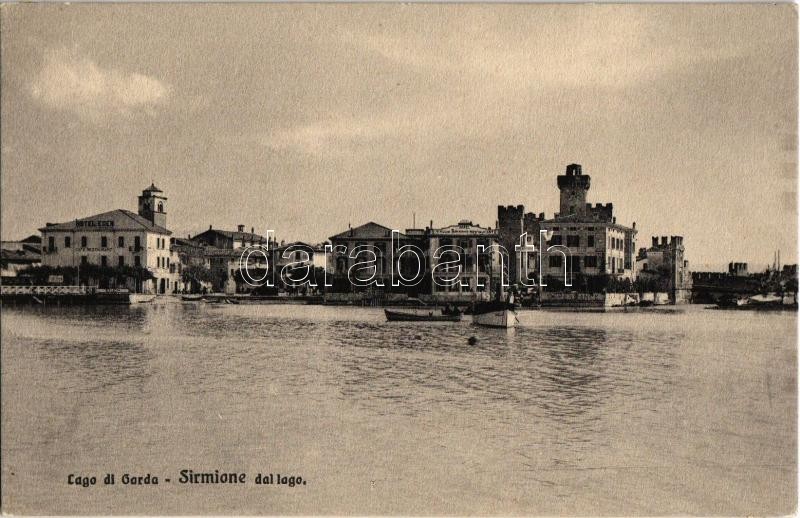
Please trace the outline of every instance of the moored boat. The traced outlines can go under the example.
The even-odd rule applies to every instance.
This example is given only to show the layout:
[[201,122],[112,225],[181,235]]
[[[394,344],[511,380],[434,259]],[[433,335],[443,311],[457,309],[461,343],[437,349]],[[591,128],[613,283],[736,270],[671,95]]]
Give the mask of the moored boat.
[[462,317],[461,313],[446,314],[433,308],[428,309],[414,309],[397,311],[384,309],[387,321],[443,321],[456,322],[461,321]]
[[181,296],[181,300],[183,301],[196,302],[203,300],[204,295],[200,294],[185,294]]
[[505,302],[489,302],[477,304],[473,310],[473,323],[480,326],[503,328],[514,328],[519,322],[516,312],[513,304]]

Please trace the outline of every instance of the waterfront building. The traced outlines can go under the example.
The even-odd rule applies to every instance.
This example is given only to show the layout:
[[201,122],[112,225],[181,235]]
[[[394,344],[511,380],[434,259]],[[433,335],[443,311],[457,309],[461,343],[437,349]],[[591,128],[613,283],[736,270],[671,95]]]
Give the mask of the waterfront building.
[[325,243],[317,244],[311,244],[299,241],[288,243],[282,242],[273,248],[275,264],[279,272],[285,266],[292,263],[298,264],[300,266],[309,266],[315,268],[324,268],[328,265],[325,259]]
[[138,199],[138,214],[122,208],[61,223],[48,223],[39,230],[42,236],[42,266],[79,268],[83,265],[92,265],[102,267],[129,267],[148,270],[153,278],[144,280],[127,279],[125,286],[137,292],[150,293],[166,293],[175,290],[175,277],[170,273],[171,257],[169,238],[171,233],[166,227],[166,197],[155,185],[151,185],[142,192]]
[[[439,228],[426,228],[427,246],[427,254],[429,258],[429,269],[432,276],[431,293],[440,297],[461,298],[465,295],[470,298],[485,299],[490,297],[490,289],[494,282],[498,282],[502,275],[509,275],[508,265],[503,262],[499,248],[499,233],[494,229],[481,227],[468,220],[461,220],[457,224]],[[451,246],[458,251],[458,256],[452,252],[444,252],[437,260],[433,254],[442,246],[446,251]],[[451,284],[443,281],[454,278],[458,280]],[[451,263],[456,259],[460,261],[458,265]],[[443,264],[444,267],[435,268],[437,264]]]
[[[501,277],[502,265],[496,230],[479,226],[468,220],[463,220],[456,224],[438,228],[433,228],[433,222],[424,229],[415,228],[396,233],[392,242],[391,228],[372,222],[350,229],[330,238],[332,252],[328,258],[328,270],[333,276],[332,292],[356,292],[368,290],[389,293],[402,293],[412,296],[431,296],[437,299],[468,301],[489,298],[492,284]],[[375,253],[375,267],[353,271],[355,280],[369,279],[373,274],[382,287],[372,286],[368,288],[356,285],[348,280],[348,270],[366,259],[366,254],[353,259],[350,254],[357,247],[365,247]],[[414,285],[392,286],[391,271],[391,254],[400,259],[397,268],[404,278],[419,282]],[[420,264],[411,253],[401,255],[397,252],[407,246],[415,246],[421,255]],[[484,246],[484,253],[478,254],[478,245]],[[438,257],[436,252],[441,246],[445,248]],[[448,263],[457,259],[459,264]],[[445,279],[453,279],[449,284]],[[454,253],[457,249],[458,258]]]
[[19,272],[28,268],[37,266],[41,264],[41,237],[37,235],[32,235],[17,241],[4,241],[0,242],[0,275],[5,278],[16,277]]
[[[571,164],[566,167],[566,174],[557,176],[557,183],[560,193],[559,212],[551,219],[546,219],[543,213],[526,213],[523,206],[498,206],[498,229],[501,242],[517,259],[510,261],[512,268],[510,277],[520,283],[525,274],[521,272],[522,254],[528,259],[528,279],[539,280],[539,254],[541,254],[541,275],[549,286],[563,281],[565,269],[572,275],[573,285],[578,276],[590,285],[593,278],[603,277],[634,280],[636,275],[633,251],[635,250],[637,232],[635,222],[629,227],[618,223],[614,215],[612,203],[598,204],[587,203],[587,195],[591,185],[591,176],[583,173],[580,164]],[[524,231],[537,249],[534,253],[520,254],[514,252],[514,245],[519,244],[519,237]],[[545,244],[540,248],[538,235],[541,230],[546,232]]]
[[[354,228],[350,226],[348,230],[335,235],[329,238],[332,249],[327,260],[327,271],[333,275],[333,291],[357,291],[361,288],[348,280],[348,272],[356,263],[363,262],[367,254],[361,257],[353,258],[350,253],[358,247],[364,247],[372,251],[375,255],[375,264],[373,269],[362,269],[352,272],[355,280],[365,280],[373,277],[385,287],[391,287],[391,272],[390,257],[392,250],[392,229],[374,222],[369,222]],[[398,244],[405,244],[409,242],[409,237],[402,233],[398,233],[394,238],[398,241],[395,245],[395,252]]]
[[210,224],[209,229],[191,238],[193,241],[203,243],[208,246],[223,249],[235,249],[244,248],[253,245],[257,245],[268,246],[268,238],[255,233],[255,229],[252,226],[249,233],[245,231],[245,225],[239,224],[236,231],[214,229]]
[[671,303],[675,304],[686,303],[691,299],[692,280],[688,261],[684,259],[685,250],[682,236],[661,236],[660,242],[658,236],[652,236],[652,247],[639,249],[636,262],[637,279],[641,288],[648,287],[650,291],[667,292]]

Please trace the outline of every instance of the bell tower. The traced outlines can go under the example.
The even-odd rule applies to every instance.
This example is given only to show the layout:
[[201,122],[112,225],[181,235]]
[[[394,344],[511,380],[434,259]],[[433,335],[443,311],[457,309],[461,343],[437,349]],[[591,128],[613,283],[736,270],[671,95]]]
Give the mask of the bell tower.
[[165,208],[167,199],[160,190],[152,182],[150,187],[146,188],[138,198],[138,214],[158,226],[166,229],[166,215]]
[[586,213],[586,203],[587,193],[590,187],[590,175],[582,175],[581,165],[577,164],[571,164],[566,167],[566,174],[557,176],[557,182],[560,193],[560,217],[572,216],[584,216]]

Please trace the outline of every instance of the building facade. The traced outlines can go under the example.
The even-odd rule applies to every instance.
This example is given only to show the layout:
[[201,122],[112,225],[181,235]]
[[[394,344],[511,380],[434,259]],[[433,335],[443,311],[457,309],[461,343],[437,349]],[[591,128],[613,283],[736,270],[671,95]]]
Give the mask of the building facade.
[[682,236],[661,236],[660,242],[658,236],[653,236],[651,247],[640,249],[636,262],[637,276],[641,281],[652,280],[652,290],[665,291],[669,294],[670,302],[674,304],[681,303],[686,303],[691,300],[692,276],[689,270],[689,262],[684,258],[685,250]]
[[137,292],[150,293],[168,293],[175,289],[176,278],[171,272],[170,232],[166,227],[166,198],[161,190],[152,185],[139,195],[139,213],[119,209],[61,223],[48,223],[39,230],[42,236],[42,266],[78,268],[84,265],[90,265],[107,268],[122,267],[142,268],[150,272],[152,279],[139,279],[131,278],[126,281],[126,287]]
[[[469,220],[461,220],[457,224],[439,228],[426,229],[427,250],[430,274],[432,278],[431,293],[445,297],[461,298],[465,295],[482,299],[489,298],[492,286],[504,276],[509,276],[509,259],[501,254],[499,235],[494,229],[486,228],[474,224]],[[458,251],[457,255],[447,250]]]
[[[224,294],[247,293],[263,284],[256,280],[269,273],[266,257],[270,254],[270,247],[274,246],[267,237],[255,233],[253,228],[247,233],[244,225],[238,225],[237,231],[219,230],[209,226],[208,230],[194,236],[174,241],[173,248],[179,260],[177,268],[183,282],[182,288],[186,291],[204,290]],[[248,273],[240,272],[241,259],[247,248],[253,246],[261,247],[263,253],[257,252],[246,255]]]
[[[605,276],[633,281],[636,276],[634,257],[637,233],[635,223],[630,227],[617,223],[612,203],[592,205],[586,201],[591,184],[591,177],[583,173],[580,164],[570,164],[563,175],[556,177],[560,195],[559,212],[551,219],[546,219],[543,213],[526,213],[523,206],[498,206],[498,232],[501,243],[515,256],[512,265],[511,278],[521,283],[549,279],[559,279],[563,283],[566,271],[567,279],[571,284],[577,278],[595,278]],[[518,244],[533,246],[528,253],[513,252]],[[520,236],[527,232],[527,243],[519,243]],[[540,243],[540,231],[545,231]],[[523,268],[524,260],[528,264]]]
[[[430,296],[436,299],[459,301],[466,301],[489,298],[494,282],[499,282],[505,263],[501,258],[497,231],[482,227],[467,220],[463,220],[456,224],[434,229],[432,224],[424,229],[408,229],[404,232],[397,232],[393,241],[391,228],[371,222],[330,237],[332,250],[327,259],[328,270],[333,277],[333,292],[357,292],[367,290],[407,294],[411,296]],[[400,286],[392,286],[392,257],[396,262],[395,280],[400,275],[408,282]],[[351,279],[358,281],[373,279],[383,286],[360,286]],[[353,256],[353,250],[371,249],[375,255]],[[374,257],[375,263],[368,268],[359,267],[358,263]],[[415,247],[415,254],[403,253],[406,247]]]

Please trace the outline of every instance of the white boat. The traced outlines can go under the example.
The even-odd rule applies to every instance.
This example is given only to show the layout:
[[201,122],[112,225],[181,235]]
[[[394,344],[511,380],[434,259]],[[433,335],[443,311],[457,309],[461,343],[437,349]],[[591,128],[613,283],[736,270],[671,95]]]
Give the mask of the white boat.
[[514,310],[506,309],[473,315],[473,323],[477,325],[500,328],[514,328],[519,322],[516,312]]
[[156,297],[156,294],[129,293],[129,299],[130,303],[145,303],[153,301]]
[[516,312],[513,308],[513,304],[501,302],[490,302],[476,305],[473,311],[473,323],[477,325],[501,328],[514,328],[519,322]]

